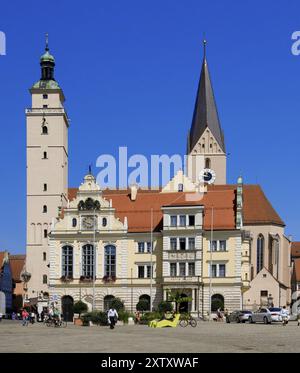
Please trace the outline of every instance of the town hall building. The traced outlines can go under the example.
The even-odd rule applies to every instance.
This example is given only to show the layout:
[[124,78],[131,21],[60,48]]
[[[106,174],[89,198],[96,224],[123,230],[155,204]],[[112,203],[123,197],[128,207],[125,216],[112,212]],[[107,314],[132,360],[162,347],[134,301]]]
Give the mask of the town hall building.
[[175,290],[192,300],[182,305],[182,310],[191,312],[196,315],[210,313],[218,302],[230,311],[243,308],[254,309],[262,305],[272,304],[281,306],[289,304],[291,271],[290,254],[290,242],[284,233],[285,225],[270,203],[259,185],[244,185],[242,177],[237,177],[237,184],[226,184],[226,151],[224,134],[220,124],[206,56],[204,55],[191,126],[187,141],[188,166],[186,174],[181,170],[165,185],[156,190],[144,189],[134,184],[125,189],[103,189],[97,182],[91,170],[84,176],[82,184],[77,188],[68,186],[68,135],[70,123],[64,107],[65,95],[54,77],[55,61],[46,44],[46,49],[40,60],[42,78],[30,88],[32,106],[26,110],[27,128],[27,242],[26,269],[31,275],[28,284],[27,299],[55,300],[63,313],[69,312],[72,304],[80,299],[88,304],[89,309],[106,310],[114,296],[122,299],[127,310],[134,311],[140,298],[149,299],[149,308],[155,309],[162,300],[167,300],[169,291]]

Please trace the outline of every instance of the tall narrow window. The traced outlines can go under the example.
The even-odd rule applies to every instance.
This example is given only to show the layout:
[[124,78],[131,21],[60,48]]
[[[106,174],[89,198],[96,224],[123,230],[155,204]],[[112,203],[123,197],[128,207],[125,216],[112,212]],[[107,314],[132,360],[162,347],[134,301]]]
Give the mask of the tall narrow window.
[[183,192],[183,187],[184,189],[183,184],[179,183],[181,184],[178,184],[178,192]]
[[217,266],[216,264],[212,264],[211,267],[211,277],[217,277]]
[[[210,169],[211,167],[211,160],[208,158],[206,158],[205,161],[205,168],[206,168]],[[213,145],[209,146],[212,147],[212,146]]]
[[48,236],[48,230],[46,229],[44,229],[44,238],[47,238]]
[[177,216],[172,216],[170,217],[171,221],[171,225],[172,227],[176,227],[177,225]]
[[104,217],[102,220],[102,226],[105,227],[107,226],[107,218]]
[[217,241],[215,240],[211,241],[210,242],[210,250],[215,251],[217,251]]
[[170,263],[170,276],[175,277],[177,276],[177,264],[175,263]]
[[42,128],[42,134],[45,134],[43,135],[48,134],[48,127],[44,125]]
[[262,270],[264,263],[264,259],[263,261],[264,255],[264,238],[262,234],[260,234],[257,239],[257,273],[258,273]]
[[188,262],[188,275],[191,276],[195,276],[195,264],[194,262],[190,262],[189,264]]
[[43,261],[46,261],[46,252],[43,252]]
[[151,253],[152,249],[151,251],[151,242],[146,242],[147,248],[147,253]]
[[138,278],[144,278],[145,276],[145,270],[144,266],[138,266]]
[[78,219],[74,218],[72,220],[72,227],[76,227],[77,225],[77,220]]
[[85,277],[89,278],[93,278],[94,274],[94,246],[90,244],[87,244],[82,247],[82,275]]
[[62,247],[62,276],[64,276],[68,278],[72,278],[73,276],[73,247],[68,245]]
[[43,208],[43,213],[47,213],[47,205],[44,205]]
[[181,250],[186,250],[186,238],[184,237],[183,237],[179,238],[180,251]]
[[225,277],[226,275],[226,268],[225,264],[219,264],[219,277]]
[[170,238],[170,249],[173,250],[177,250],[177,238]]
[[47,152],[43,152],[43,159],[47,159]]
[[138,242],[138,252],[140,253],[144,253],[145,243],[143,242]]
[[180,226],[182,227],[186,226],[186,216],[184,215],[180,215]]
[[43,184],[43,190],[46,191],[47,191],[47,184],[45,184],[47,183]]
[[195,250],[195,239],[194,237],[190,237],[188,240],[189,246],[188,244],[188,249],[191,250]]
[[186,263],[179,263],[179,276],[186,276]]
[[194,226],[195,224],[195,216],[193,215],[189,215],[188,219],[189,217],[189,226]]
[[116,250],[115,246],[111,245],[107,245],[106,247],[105,245],[105,276],[114,277],[116,276]]
[[220,240],[219,243],[220,247],[219,245],[219,250],[222,251],[226,251],[226,240]]
[[47,284],[47,275],[43,275],[43,284]]

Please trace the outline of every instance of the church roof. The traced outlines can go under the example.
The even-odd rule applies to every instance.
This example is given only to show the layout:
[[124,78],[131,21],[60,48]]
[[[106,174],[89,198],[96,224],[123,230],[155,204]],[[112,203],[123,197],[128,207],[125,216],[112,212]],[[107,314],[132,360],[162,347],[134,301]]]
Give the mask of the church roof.
[[299,257],[300,259],[300,242],[292,242],[291,245],[291,256],[294,257]]
[[9,255],[9,261],[12,273],[12,277],[15,282],[21,282],[21,278],[20,276],[25,264],[26,255]]
[[223,132],[221,128],[216,104],[213,90],[210,77],[206,55],[204,55],[199,83],[198,87],[190,133],[189,144],[189,151],[191,151],[198,141],[206,129],[209,128],[222,150],[225,152],[225,145]]
[[[236,185],[217,185],[208,187],[208,191],[203,198],[189,198],[198,195],[194,192],[183,192],[163,193],[159,190],[147,190],[139,189],[137,193],[137,197],[135,201],[130,200],[130,189],[120,190],[103,190],[103,197],[108,200],[112,199],[112,207],[116,209],[116,216],[123,221],[127,216],[129,232],[149,232],[151,225],[151,207],[153,210],[153,230],[159,232],[163,226],[163,216],[162,207],[189,206],[204,206],[204,229],[209,230],[211,226],[211,216],[212,206],[214,209],[214,230],[234,230],[236,226],[235,206],[236,196]],[[244,205],[244,225],[252,225],[259,224],[263,225],[274,224],[284,226],[284,223],[274,209],[258,185],[243,185]],[[69,200],[76,198],[77,188],[69,188]]]

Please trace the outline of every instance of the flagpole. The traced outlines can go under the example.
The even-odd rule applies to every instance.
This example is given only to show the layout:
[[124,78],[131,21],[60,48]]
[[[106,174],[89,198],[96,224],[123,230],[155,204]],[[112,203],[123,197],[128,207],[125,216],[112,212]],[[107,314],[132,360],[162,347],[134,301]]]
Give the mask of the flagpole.
[[151,269],[150,276],[150,310],[152,313],[153,305],[153,297],[152,293],[153,273],[153,208],[151,208],[151,221],[150,244],[151,245],[150,260],[151,264],[150,269]]
[[213,227],[214,213],[214,209],[212,205],[211,214],[211,228],[210,245],[210,274],[209,291],[209,315],[211,318],[211,308],[212,304],[211,300],[212,292],[212,253],[213,245],[212,247],[213,237]]

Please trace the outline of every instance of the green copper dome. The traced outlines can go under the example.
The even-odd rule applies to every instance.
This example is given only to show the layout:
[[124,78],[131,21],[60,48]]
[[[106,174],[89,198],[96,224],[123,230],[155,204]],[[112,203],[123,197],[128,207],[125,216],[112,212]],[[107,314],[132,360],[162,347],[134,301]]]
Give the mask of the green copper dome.
[[46,52],[41,56],[40,61],[41,63],[46,62],[50,62],[55,63],[55,61],[54,57],[50,54],[48,50],[46,50]]

